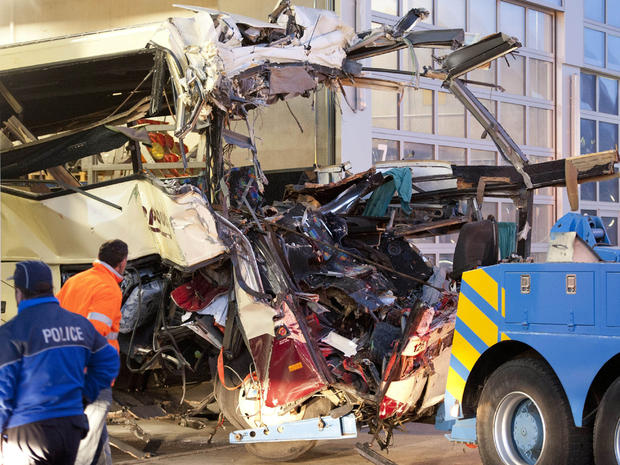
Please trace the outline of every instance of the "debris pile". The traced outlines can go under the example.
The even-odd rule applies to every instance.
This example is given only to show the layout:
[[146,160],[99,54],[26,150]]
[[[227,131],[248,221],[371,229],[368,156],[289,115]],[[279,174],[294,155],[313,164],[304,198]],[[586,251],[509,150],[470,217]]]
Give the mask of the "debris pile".
[[[441,381],[427,386],[436,371],[440,377],[444,371],[433,364],[447,362],[456,309],[455,294],[449,291],[450,280],[443,269],[433,266],[406,237],[393,233],[406,222],[414,222],[415,215],[407,215],[391,187],[387,201],[393,211],[392,216],[364,216],[365,211],[399,170],[410,172],[406,167],[382,174],[373,170],[326,185],[289,186],[284,200],[267,203],[258,188],[252,170],[228,172],[226,177],[231,198],[226,217],[203,201],[215,218],[220,240],[226,251],[204,266],[187,272],[155,260],[133,265],[125,281],[120,343],[130,371],[153,373],[150,384],[167,385],[202,381],[216,374],[216,384],[231,390],[249,384],[260,393],[258,409],[238,408],[242,415],[238,428],[267,424],[265,407],[281,413],[302,405],[318,393],[331,397],[320,414],[345,405],[357,408],[359,420],[378,431],[430,412],[442,390]],[[177,197],[200,193],[196,187],[168,183],[168,192]]]
[[[255,211],[246,204],[244,209],[232,209],[229,213],[239,229],[246,234],[254,249],[261,280],[276,309],[279,301],[288,300],[295,308],[299,320],[294,325],[307,325],[307,344],[320,352],[321,360],[316,363],[317,367],[326,364],[325,380],[327,385],[345,386],[351,402],[359,406],[362,422],[377,425],[377,419],[392,424],[419,416],[434,405],[431,398],[440,394],[425,386],[435,371],[433,361],[440,356],[447,364],[456,310],[456,297],[448,289],[450,280],[446,279],[445,270],[433,266],[405,236],[395,233],[400,227],[425,221],[422,216],[408,215],[411,196],[411,168],[397,168],[380,174],[373,170],[326,185],[289,186],[286,200],[267,205],[258,204]],[[275,339],[285,339],[292,334],[284,312],[275,314]],[[277,406],[297,400],[284,393],[268,393],[266,400]],[[394,188],[394,178],[404,179],[410,190]],[[384,203],[380,216],[367,216],[368,209],[376,211],[378,202]],[[384,216],[390,204],[393,212],[391,216]],[[267,391],[274,389],[266,376]],[[273,350],[271,364],[278,354]],[[278,286],[271,285],[278,276]],[[452,210],[455,216],[466,216]],[[381,406],[378,419],[377,407]]]

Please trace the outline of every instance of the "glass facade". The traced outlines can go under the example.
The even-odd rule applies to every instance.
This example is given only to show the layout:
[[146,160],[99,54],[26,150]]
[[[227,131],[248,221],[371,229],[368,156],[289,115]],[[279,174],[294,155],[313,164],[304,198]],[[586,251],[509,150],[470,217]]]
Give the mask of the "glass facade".
[[611,26],[618,27],[620,28],[620,3],[616,0],[584,0],[584,14],[586,19],[600,23],[605,23]]
[[585,61],[586,63],[600,67],[605,67],[605,33],[586,27],[584,30],[584,39]]
[[[580,75],[580,150],[582,154],[613,149],[618,147],[620,120],[619,90],[620,80],[620,0],[584,0],[584,50],[583,65]],[[603,220],[612,244],[618,244],[618,220],[620,213],[620,196],[618,178],[593,184],[582,185],[580,194],[582,213],[600,216]]]
[[[620,122],[619,101],[619,80],[609,77],[587,72],[583,70],[580,76],[581,103],[580,134],[580,152],[584,154],[613,149],[618,146]],[[597,212],[606,218],[605,222],[611,225],[608,234],[613,241],[617,243],[618,235],[617,221],[611,221],[611,219],[617,220],[620,210],[619,184],[617,179],[613,179],[596,183],[585,184],[581,186],[580,198],[585,209],[590,211]]]
[[591,65],[601,68],[606,68],[612,71],[620,71],[620,1],[616,0],[584,0],[584,64]]
[[[466,78],[477,83],[469,84],[469,88],[498,119],[532,161],[553,159],[555,155],[554,46],[554,12],[516,1],[490,0],[402,0],[389,2],[373,0],[371,19],[374,24],[390,24],[412,7],[426,7],[432,14],[416,29],[431,29],[437,27],[464,28],[475,41],[498,30],[518,38],[523,46],[519,52],[493,63],[488,69],[480,69],[469,73]],[[389,98],[379,91],[371,91],[371,108],[373,127],[373,159],[435,159],[457,164],[491,165],[506,164],[489,137],[482,138],[484,130],[457,99],[440,87],[441,82],[421,77],[419,90],[406,89],[399,106],[397,97]],[[533,235],[532,253],[546,252],[546,236],[555,217],[553,189],[538,190],[535,196],[534,225],[547,230]],[[451,261],[457,235],[447,235],[414,241],[425,255],[433,258],[434,263]],[[510,199],[485,199],[482,209],[485,216],[491,215],[499,221],[516,221],[516,209]],[[410,53],[406,50],[394,54],[390,59],[392,68],[411,71],[415,69],[411,63]],[[430,66],[432,50],[422,51],[418,49],[415,56],[421,65]],[[503,92],[494,87],[487,86],[482,83],[497,84],[503,88]]]

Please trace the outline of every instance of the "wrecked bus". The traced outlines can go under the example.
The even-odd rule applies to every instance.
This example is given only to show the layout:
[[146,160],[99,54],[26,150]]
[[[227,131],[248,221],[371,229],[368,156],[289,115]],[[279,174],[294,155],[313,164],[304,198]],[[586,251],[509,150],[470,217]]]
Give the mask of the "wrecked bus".
[[[317,440],[356,436],[358,425],[366,425],[381,449],[390,446],[394,426],[432,416],[443,400],[455,324],[458,285],[462,271],[498,262],[497,224],[480,216],[483,196],[502,196],[516,199],[522,240],[513,239],[522,257],[528,257],[531,193],[534,188],[575,184],[612,175],[617,155],[611,152],[532,165],[504,129],[468,89],[459,76],[519,48],[518,40],[499,33],[463,47],[463,30],[412,31],[427,11],[414,8],[395,25],[354,34],[333,13],[292,6],[283,0],[267,23],[196,7],[194,18],[169,20],[144,46],[110,56],[25,66],[23,62],[0,73],[0,77],[14,98],[25,106],[41,104],[27,92],[37,87],[51,105],[55,96],[44,87],[50,73],[73,81],[75,100],[87,95],[89,105],[57,105],[63,116],[33,111],[20,116],[15,106],[3,101],[11,145],[0,154],[2,205],[2,273],[10,273],[10,264],[25,259],[42,259],[51,265],[57,287],[73,274],[89,266],[101,241],[121,236],[129,245],[130,259],[124,282],[120,341],[123,375],[136,389],[212,381],[219,410],[237,430],[230,441],[245,444],[253,454],[271,460],[293,460],[312,448]],[[267,199],[264,194],[268,178],[260,167],[252,130],[245,136],[225,127],[232,120],[248,121],[248,111],[290,96],[307,95],[321,84],[336,89],[356,85],[398,90],[409,83],[370,77],[357,60],[409,46],[453,49],[424,75],[439,79],[473,114],[512,166],[445,166],[439,174],[418,161],[411,166],[380,166],[330,184],[305,182],[289,186],[282,199]],[[152,175],[141,155],[158,142],[143,119],[173,114],[177,159],[187,164],[190,156],[182,141],[197,132],[205,166],[200,176],[159,179]],[[125,145],[131,150],[133,175],[85,186],[75,180],[65,164]],[[431,266],[411,242],[415,238],[461,231],[452,274]],[[100,66],[119,70],[108,85],[138,86],[120,104],[106,95],[87,94],[92,87],[83,79]],[[224,148],[230,144],[250,150],[253,159],[250,167],[225,169]],[[23,179],[28,173],[44,169],[55,178],[42,181]]]

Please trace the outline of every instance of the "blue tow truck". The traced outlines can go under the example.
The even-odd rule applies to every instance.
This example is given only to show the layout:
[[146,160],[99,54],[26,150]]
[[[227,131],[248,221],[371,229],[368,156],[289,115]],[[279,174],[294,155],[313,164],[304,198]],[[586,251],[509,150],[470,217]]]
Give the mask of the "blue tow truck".
[[611,245],[600,218],[569,213],[557,221],[551,231],[550,252],[546,263],[506,263],[476,269],[463,273],[445,400],[437,418],[437,427],[448,431],[451,440],[477,445],[484,465],[556,465],[592,463],[592,450],[596,465],[620,465],[620,264],[620,249]]

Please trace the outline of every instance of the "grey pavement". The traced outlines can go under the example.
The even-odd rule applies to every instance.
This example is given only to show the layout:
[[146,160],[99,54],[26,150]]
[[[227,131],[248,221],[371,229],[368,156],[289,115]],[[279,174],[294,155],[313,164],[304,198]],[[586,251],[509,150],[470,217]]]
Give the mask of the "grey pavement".
[[[227,436],[231,429],[229,425],[222,430],[218,430],[211,443],[206,443],[212,429],[196,430],[181,427],[171,422],[151,420],[140,422],[141,427],[150,433],[153,438],[164,441],[156,457],[142,460],[133,459],[115,450],[115,464],[121,465],[173,463],[175,465],[222,465],[226,464],[245,465],[260,465],[274,462],[261,460],[247,452],[243,446],[232,446],[227,443]],[[442,432],[435,430],[434,425],[422,424],[408,424],[404,431],[396,432],[393,446],[385,456],[399,465],[482,465],[477,451],[460,444],[451,443],[445,439]],[[356,439],[320,442],[312,451],[293,462],[297,464],[330,465],[361,465],[370,464],[354,450],[355,443],[368,441],[371,437],[362,430]],[[110,426],[110,434],[129,441],[132,433],[123,432],[123,427]],[[131,444],[137,445],[135,441]]]

